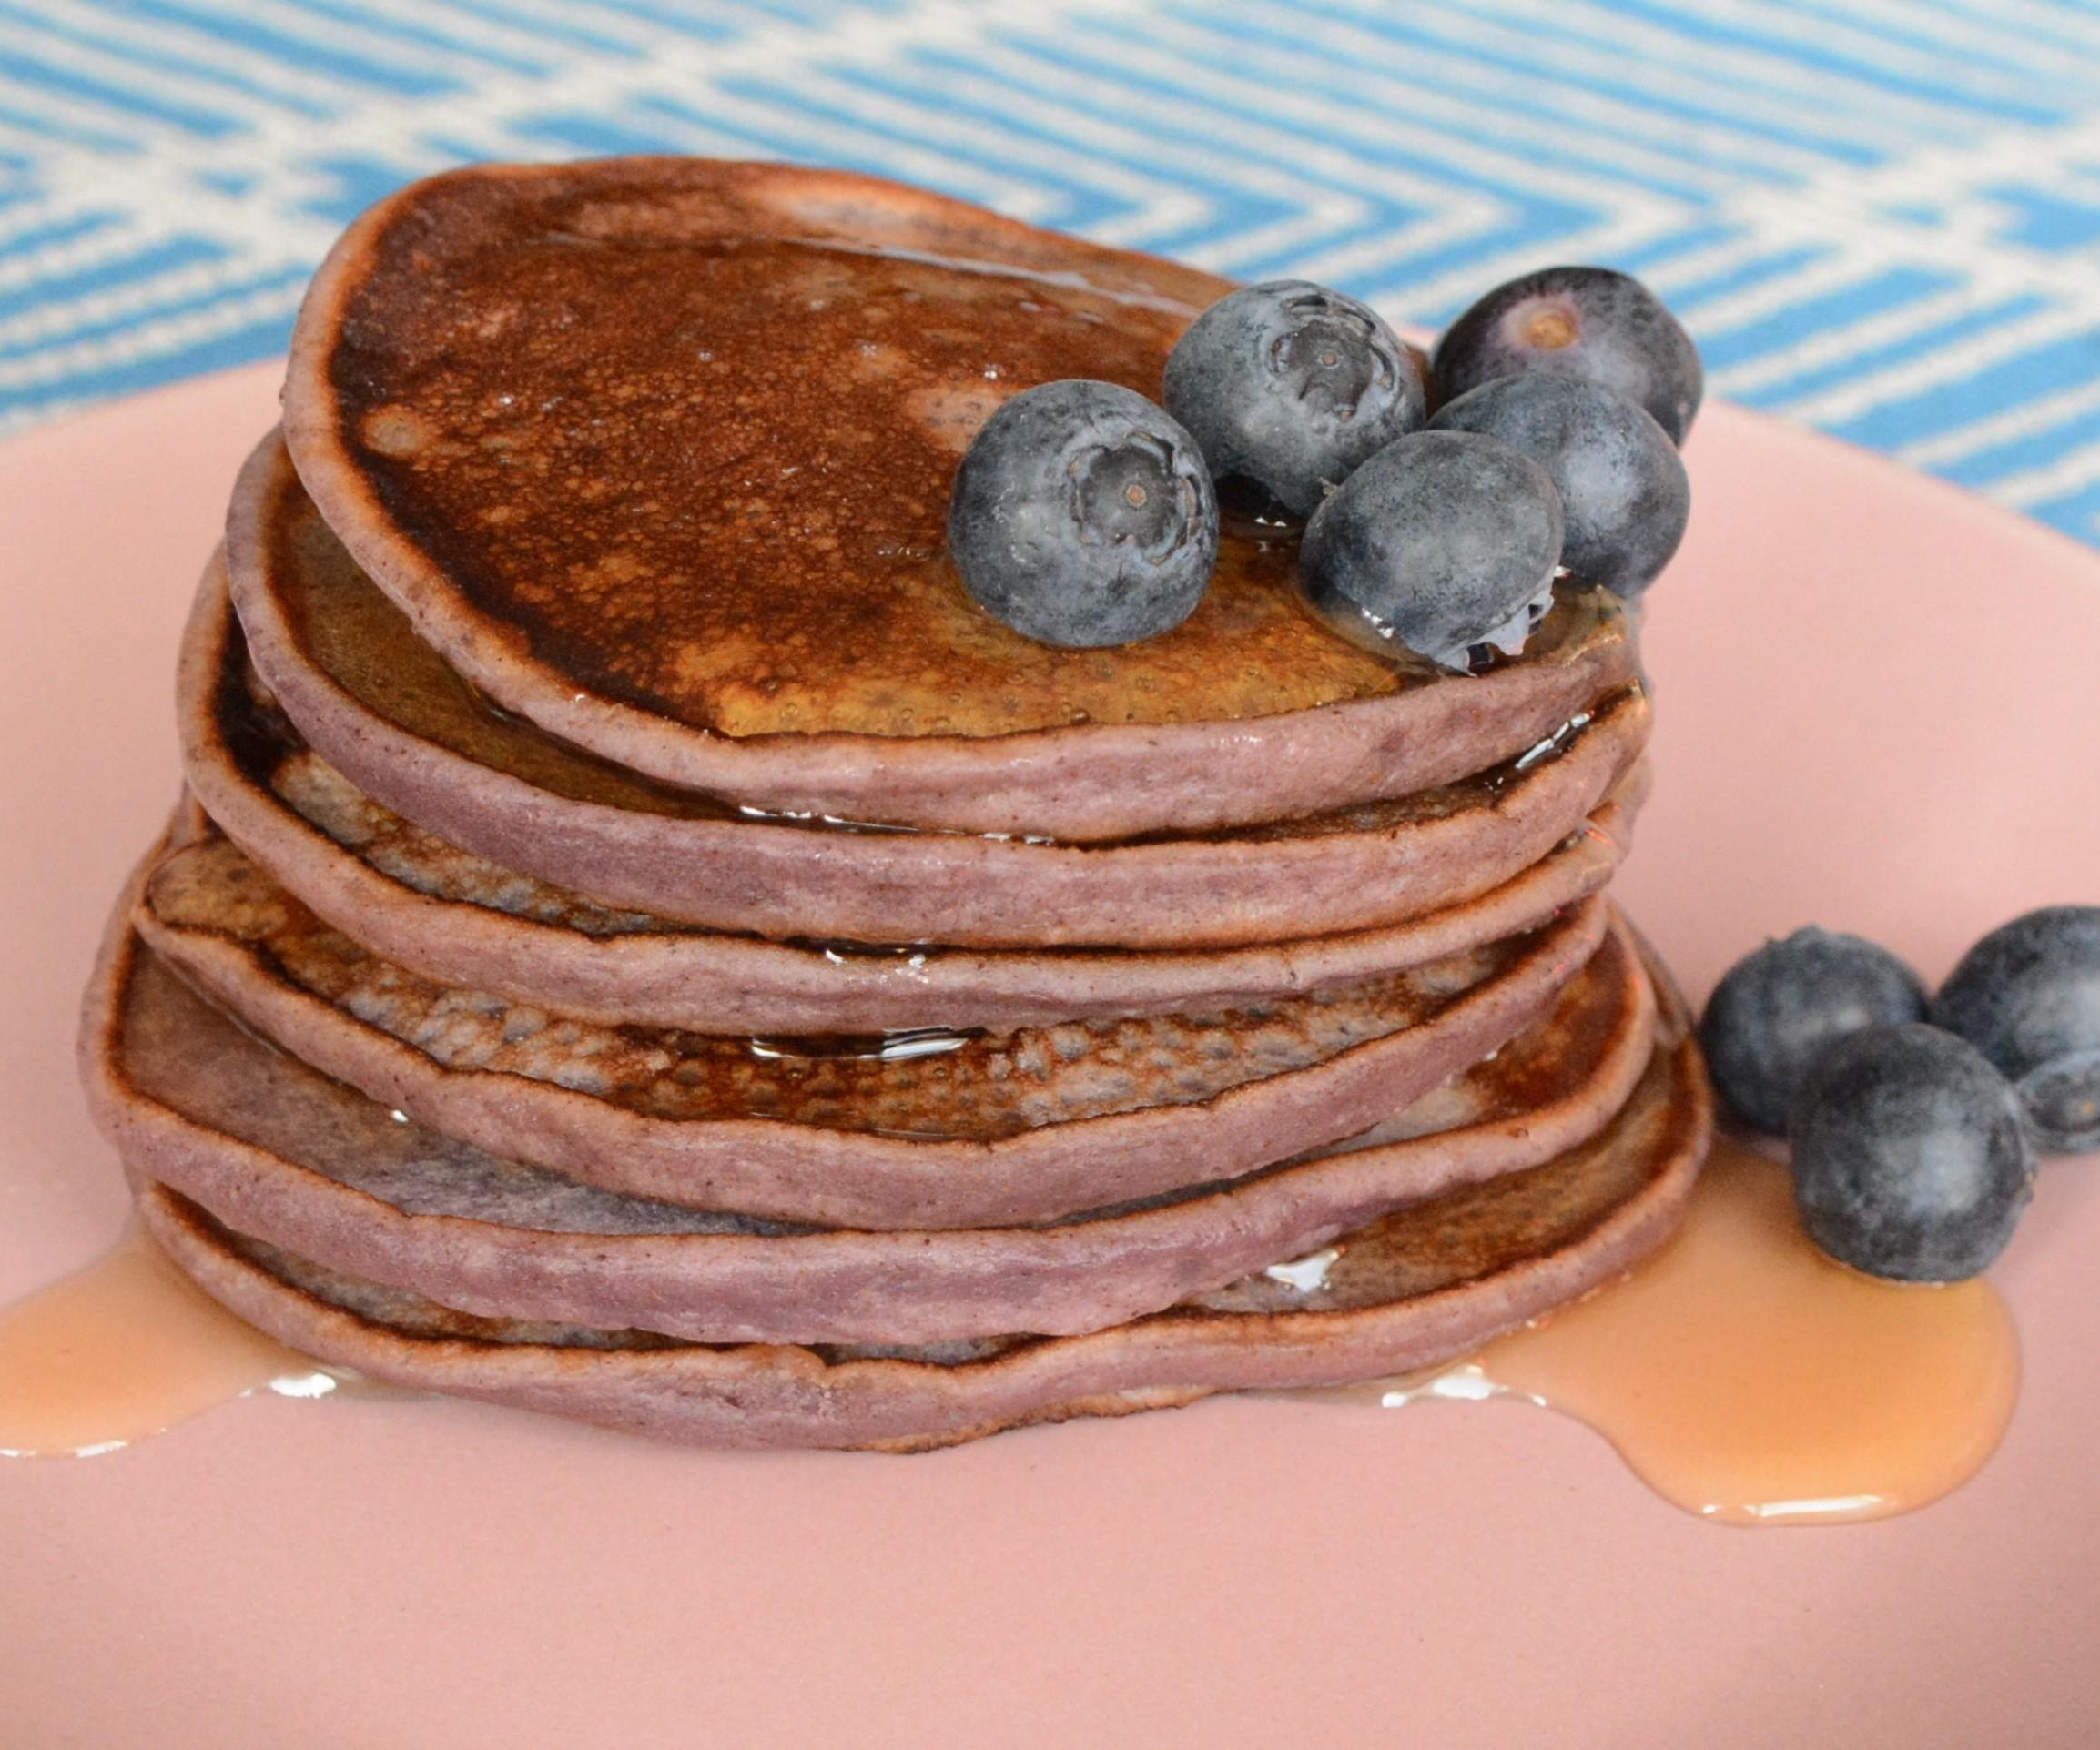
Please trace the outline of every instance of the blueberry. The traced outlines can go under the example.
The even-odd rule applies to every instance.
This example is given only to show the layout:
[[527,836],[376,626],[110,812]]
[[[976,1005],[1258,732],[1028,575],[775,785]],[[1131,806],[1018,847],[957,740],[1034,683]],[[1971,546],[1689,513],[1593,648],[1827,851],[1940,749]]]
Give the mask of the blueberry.
[[1208,461],[1221,501],[1230,510],[1258,515],[1280,510],[1303,520],[1317,509],[1325,493],[1385,445],[1422,424],[1425,410],[1425,380],[1415,356],[1372,309],[1340,293],[1301,279],[1248,286],[1211,306],[1182,337],[1166,363],[1163,398],[1168,410],[1194,435]]
[[1644,407],[1676,444],[1683,442],[1702,397],[1703,375],[1697,347],[1659,300],[1638,280],[1610,269],[1593,267],[1553,267],[1507,282],[1476,302],[1445,333],[1435,349],[1433,368],[1441,400],[1452,400],[1484,382],[1510,374],[1543,370],[1592,381]]
[[1795,1198],[1811,1238],[1834,1259],[1875,1275],[1913,1281],[1954,1281],[1976,1275],[2003,1250],[2031,1193],[2034,1165],[2014,1092],[1985,1058],[1964,1040],[1929,1025],[1869,1027],[1825,1052],[1801,1091],[1791,1131]]
[[1551,480],[1537,463],[1495,438],[1467,432],[1422,431],[1398,439],[1356,470],[1318,509],[1305,530],[1300,555],[1302,584],[1310,602],[1332,624],[1375,648],[1405,647],[1448,667],[1465,667],[1471,647],[1486,643],[1514,653],[1548,605],[1562,541],[1562,511]]
[[1983,936],[1964,956],[1934,1001],[1934,1019],[1979,1048],[2016,1087],[2037,1147],[2055,1152],[2100,1152],[2100,906],[2065,906],[2033,911]]
[[1700,1027],[1700,1039],[1719,1093],[1734,1114],[1762,1131],[1783,1133],[1796,1100],[1819,1056],[1838,1041],[1868,1027],[1923,1021],[1928,995],[1915,973],[1902,960],[1870,941],[1811,926],[1754,950],[1730,970],[1709,997]]
[[1100,381],[1064,379],[1021,391],[999,407],[978,433],[960,464],[951,493],[948,540],[956,566],[975,601],[1009,625],[1042,643],[1081,648],[1128,643],[1169,631],[1185,620],[1200,601],[1214,566],[1220,535],[1217,504],[1201,451],[1187,431],[1159,407],[1129,389]]
[[1578,586],[1604,588],[1628,599],[1639,595],[1669,562],[1683,537],[1690,508],[1689,482],[1682,461],[1667,434],[1644,410],[1621,396],[1578,379],[1537,371],[1495,379],[1469,390],[1438,410],[1430,429],[1480,432],[1501,439],[1541,464],[1560,494],[1566,523],[1562,563]]

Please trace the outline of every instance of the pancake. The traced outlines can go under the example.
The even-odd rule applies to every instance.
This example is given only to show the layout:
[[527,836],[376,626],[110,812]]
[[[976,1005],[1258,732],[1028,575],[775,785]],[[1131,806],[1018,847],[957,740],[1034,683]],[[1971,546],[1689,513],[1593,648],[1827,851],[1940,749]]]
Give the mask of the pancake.
[[282,714],[258,699],[235,663],[214,689],[193,689],[202,711],[188,730],[189,784],[228,836],[316,914],[381,956],[441,982],[471,986],[604,1025],[633,1024],[716,1032],[880,1032],[928,1027],[1011,1027],[1108,1016],[1202,1013],[1382,976],[1527,929],[1601,889],[1627,852],[1647,773],[1638,765],[1576,833],[1496,890],[1387,928],[1211,952],[866,950],[847,943],[796,944],[717,934],[593,903],[573,891],[512,872],[442,840],[367,797],[299,739]]
[[[157,864],[131,915],[171,967],[296,1058],[453,1138],[604,1188],[707,1209],[860,1226],[958,1227],[1041,1219],[1234,1177],[1364,1129],[1503,1045],[1544,1012],[1602,940],[1606,912],[1596,899],[1529,936],[1511,938],[1364,986],[1208,1017],[1102,1021],[973,1037],[909,1038],[848,1056],[837,1040],[751,1039],[604,1028],[425,982],[377,960],[298,905],[224,844],[207,835]],[[149,978],[138,990],[138,1030],[123,1034],[127,1075],[164,1089],[186,1110],[218,1085],[248,1087],[247,1103],[303,1099],[315,1109],[346,1106],[334,1090],[303,1089],[291,1064]],[[351,1103],[328,1124],[362,1127],[375,1145],[398,1155],[408,1142]]]
[[[1387,664],[1335,636],[1295,603],[1291,548],[1228,535],[1210,592],[1184,626],[1122,649],[1070,652],[1030,642],[975,607],[945,558],[945,512],[954,468],[969,436],[1005,395],[1055,378],[1105,378],[1156,397],[1172,341],[1230,283],[1193,270],[1035,230],[958,201],[863,177],[784,167],[633,158],[566,166],[470,167],[411,186],[349,228],[315,279],[298,322],[285,397],[287,443],[326,521],[447,663],[500,703],[562,739],[654,778],[781,811],[1081,842],[1240,824],[1403,795],[1511,757],[1633,673],[1630,642],[1616,616],[1578,663],[1548,644],[1479,684]],[[238,587],[271,563],[251,476],[231,536]],[[330,735],[293,707],[318,746]]]
[[[1603,939],[1605,907],[1594,899],[1543,927],[1367,983],[1205,1017],[1106,1019],[1000,1033],[756,1038],[598,1026],[474,991],[437,985],[382,961],[317,919],[218,835],[205,832],[158,863],[132,916],[143,937],[184,979],[303,1062],[451,1138],[604,1188],[704,1209],[850,1226],[956,1228],[1038,1220],[1233,1177],[1358,1132],[1505,1044],[1547,1008]],[[242,1045],[184,1035],[178,1081],[213,1072],[208,1053]]]
[[[713,929],[763,936],[977,947],[1232,947],[1385,926],[1488,893],[1532,865],[1574,833],[1638,761],[1649,730],[1649,703],[1637,683],[1582,709],[1511,763],[1455,784],[1347,810],[1186,838],[1139,839],[1111,845],[1050,845],[967,835],[755,819],[707,799],[646,783],[482,706],[355,570],[298,573],[319,595],[294,614],[273,588],[243,587],[234,626],[217,564],[205,577],[187,640],[180,685],[187,760],[200,788],[209,781],[196,747],[244,642],[269,692],[316,751],[369,796],[441,837],[510,870],[582,893],[601,904]],[[360,630],[364,622],[393,625],[384,637]]]
[[96,1048],[96,1106],[135,1177],[164,1179],[230,1224],[329,1264],[476,1311],[643,1328],[701,1340],[944,1342],[1013,1330],[1085,1331],[1159,1307],[1284,1256],[1303,1254],[1366,1218],[1455,1183],[1524,1168],[1597,1129],[1623,1101],[1649,1040],[1649,1002],[1644,984],[1615,956],[1501,1071],[1499,1062],[1383,1126],[1377,1138],[1268,1176],[1043,1227],[886,1233],[772,1223],[613,1194],[451,1143],[254,1044],[228,1040],[231,1027],[148,957],[130,970],[121,1027]]
[[686,1346],[641,1333],[463,1315],[415,1295],[331,1270],[226,1228],[166,1187],[138,1188],[145,1222],[182,1268],[234,1312],[304,1352],[389,1382],[567,1416],[635,1433],[705,1445],[927,1449],[1030,1423],[1177,1406],[1222,1391],[1334,1385],[1444,1363],[1616,1278],[1666,1239],[1680,1217],[1709,1141],[1712,1112],[1702,1066],[1679,1016],[1628,1105],[1602,1133],[1542,1166],[1444,1194],[1349,1232],[1318,1285],[1304,1290],[1265,1275],[1095,1333],[883,1352],[863,1347]]
[[1154,394],[1172,340],[1228,284],[870,179],[777,167],[622,160],[459,171],[401,191],[350,229],[300,313],[284,419],[245,466],[186,632],[177,685],[188,796],[113,917],[81,1020],[83,1080],[153,1232],[205,1289],[269,1332],[373,1375],[695,1442],[916,1449],[1037,1421],[1183,1402],[1218,1390],[1334,1382],[1440,1361],[1608,1280],[1669,1231],[1705,1151],[1711,1100],[1680,1002],[1604,896],[1646,789],[1650,712],[1629,614],[1611,595],[1563,588],[1521,652],[1457,673],[1359,648],[1302,602],[1290,541],[1228,529],[1212,588],[1182,628],[1115,650],[1060,651],[1022,638],[977,608],[945,555],[945,506],[958,458],[1003,396],[1056,377],[1105,378]]

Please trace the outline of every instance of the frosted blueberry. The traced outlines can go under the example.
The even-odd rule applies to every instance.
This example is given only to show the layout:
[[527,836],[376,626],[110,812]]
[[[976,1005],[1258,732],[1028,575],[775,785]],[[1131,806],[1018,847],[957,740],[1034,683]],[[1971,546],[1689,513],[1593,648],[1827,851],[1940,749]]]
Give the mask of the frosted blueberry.
[[1914,972],[1900,958],[1865,939],[1810,926],[1763,946],[1738,961],[1713,990],[1700,1025],[1700,1038],[1718,1092],[1734,1114],[1762,1131],[1784,1132],[1796,1098],[1819,1057],[1833,1044],[1869,1027],[1920,1022],[1926,1017],[1927,992]]
[[1547,608],[1562,543],[1562,511],[1552,481],[1537,464],[1497,439],[1468,432],[1423,431],[1399,439],[1364,464],[1317,511],[1304,531],[1300,558],[1302,584],[1311,603],[1332,623],[1375,649],[1403,647],[1448,667],[1464,668],[1472,647],[1486,644],[1514,654]]
[[1822,1055],[1801,1094],[1791,1128],[1795,1198],[1810,1237],[1830,1255],[1862,1271],[1902,1280],[1942,1282],[1963,1280],[1981,1272],[2005,1247],[2032,1193],[2033,1160],[2014,1091],[1986,1059],[1964,1040],[1933,1027],[1916,1024],[1862,1030]]
[[1973,1043],[2014,1085],[2038,1147],[2055,1152],[2100,1152],[2100,905],[2064,905],[2033,911],[1984,936],[1963,958],[1934,1000],[1934,1020]]
[[1564,266],[1545,268],[1505,283],[1477,300],[1446,330],[1435,349],[1433,369],[1441,400],[1450,400],[1487,380],[1516,373],[1541,370],[1590,380],[1644,407],[1676,444],[1683,442],[1703,396],[1703,372],[1696,345],[1661,302],[1638,279],[1598,267]]
[[1225,509],[1257,515],[1279,509],[1300,520],[1311,516],[1329,491],[1378,450],[1423,423],[1426,392],[1417,358],[1373,309],[1351,298],[1304,280],[1280,280],[1244,288],[1211,306],[1180,339],[1167,362],[1163,397],[1167,409],[1197,439]]
[[1684,464],[1668,436],[1641,407],[1593,383],[1548,372],[1495,378],[1443,406],[1430,422],[1431,429],[1476,431],[1499,438],[1536,460],[1551,478],[1562,501],[1565,523],[1562,562],[1574,583],[1634,599],[1643,592],[1675,553],[1684,535],[1690,510],[1689,485]]
[[965,454],[952,488],[949,521],[950,556],[972,598],[1008,625],[1040,642],[1069,648],[1125,644],[1167,632],[1187,618],[1202,596],[1215,562],[1219,538],[1217,505],[1202,454],[1191,436],[1162,409],[1128,388],[1078,379],[1050,383],[1015,394],[990,416]]

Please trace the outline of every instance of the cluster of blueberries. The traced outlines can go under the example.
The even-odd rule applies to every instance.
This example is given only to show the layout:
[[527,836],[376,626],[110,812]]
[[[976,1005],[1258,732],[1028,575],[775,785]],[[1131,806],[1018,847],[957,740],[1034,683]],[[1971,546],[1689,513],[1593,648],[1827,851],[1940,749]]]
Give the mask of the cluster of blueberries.
[[[1121,386],[1091,380],[1054,381],[1013,396],[982,427],[958,471],[949,510],[949,550],[978,602],[1027,636],[1064,648],[1125,644],[1172,630],[1195,610],[1216,564],[1222,507],[1273,535],[1300,534],[1299,582],[1326,621],[1367,645],[1464,669],[1483,645],[1515,652],[1545,612],[1557,581],[1638,599],[1678,549],[1689,511],[1689,483],[1678,450],[1701,400],[1702,369],[1691,339],[1644,286],[1608,268],[1564,266],[1498,286],[1457,319],[1425,359],[1362,302],[1304,280],[1267,282],[1228,295],[1192,323],[1168,358],[1162,406]],[[2100,1152],[2100,906],[2034,911],[1981,939],[1935,996],[1897,956],[1859,937],[1807,928],[1747,956],[1713,992],[1700,1033],[1720,1096],[1740,1121],[1791,1138],[1796,1196],[1810,1236],[1841,1262],[1892,1280],[1949,1282],[1979,1273],[2005,1245],[2031,1194],[2034,1151]]]
[[1872,1274],[1910,1281],[1953,1281],[1980,1273],[2006,1244],[2031,1194],[2034,1151],[2100,1152],[2100,905],[2036,909],[1983,936],[1933,996],[1902,959],[1863,938],[1809,927],[1749,954],[1715,988],[1699,1030],[1719,1093],[1737,1118],[1755,1128],[1791,1137],[1796,1199],[1810,1235],[1831,1257]]
[[1637,598],[1677,551],[1689,511],[1689,485],[1678,450],[1702,396],[1702,369],[1691,338],[1639,281],[1601,267],[1557,267],[1526,276],[1492,290],[1453,324],[1426,359],[1364,303],[1304,280],[1271,281],[1232,293],[1204,312],[1177,342],[1165,368],[1162,407],[1121,385],[1088,380],[1053,381],[1012,396],[983,425],[958,471],[949,505],[949,546],[966,587],[983,607],[1031,639],[1069,648],[1124,644],[1170,631],[1195,610],[1217,561],[1221,508],[1279,537],[1302,531],[1298,572],[1306,597],[1326,619],[1368,647],[1463,668],[1482,645],[1515,653],[1548,607],[1556,580]]

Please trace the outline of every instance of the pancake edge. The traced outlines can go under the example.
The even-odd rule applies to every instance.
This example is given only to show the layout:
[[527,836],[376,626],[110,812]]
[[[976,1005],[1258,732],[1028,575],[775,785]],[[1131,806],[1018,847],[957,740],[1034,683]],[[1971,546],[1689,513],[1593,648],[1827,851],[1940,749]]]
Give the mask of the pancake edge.
[[610,1190],[702,1209],[847,1228],[967,1229],[1047,1220],[1241,1176],[1364,1131],[1504,1045],[1550,1010],[1562,989],[1588,965],[1610,930],[1605,900],[1594,896],[1547,925],[1510,966],[1467,988],[1425,1019],[1295,1069],[1239,1084],[1207,1098],[1042,1124],[1003,1138],[920,1140],[757,1117],[660,1118],[561,1085],[504,1072],[449,1067],[415,1046],[258,966],[249,951],[207,930],[169,926],[142,899],[131,920],[150,948],[219,1007],[309,1066],[450,1138]]
[[1601,703],[1567,750],[1539,763],[1486,804],[1432,821],[1282,839],[1177,839],[1118,845],[1037,845],[957,834],[813,829],[760,822],[694,819],[563,797],[406,730],[370,709],[303,654],[270,590],[249,582],[228,607],[223,554],[206,569],[187,632],[178,683],[186,770],[197,764],[198,723],[218,684],[209,653],[225,650],[234,613],[259,673],[309,745],[368,796],[441,837],[500,865],[613,905],[709,928],[766,936],[966,947],[1233,948],[1391,926],[1481,895],[1530,866],[1577,829],[1640,759],[1652,713],[1638,684]]
[[[802,1236],[540,1234],[470,1217],[411,1214],[280,1154],[186,1117],[130,1084],[121,1054],[122,1003],[140,947],[120,912],[83,1007],[80,1065],[93,1115],[135,1178],[164,1180],[231,1227],[335,1269],[428,1297],[463,1311],[654,1330],[700,1341],[933,1342],[1035,1330],[1060,1335],[1151,1310],[1257,1269],[1237,1254],[1229,1270],[1193,1253],[1184,1212],[1143,1211],[1059,1228],[887,1232],[839,1229]],[[1272,1220],[1256,1258],[1306,1249],[1339,1229],[1289,1225],[1303,1178],[1277,1189],[1261,1179],[1220,1192],[1229,1238],[1244,1207]],[[1377,1177],[1396,1163],[1405,1174],[1426,1152],[1404,1143],[1344,1154],[1328,1173],[1344,1189],[1372,1178],[1380,1212],[1419,1199],[1419,1180],[1396,1187]],[[1488,1140],[1483,1155],[1464,1151],[1445,1177],[1494,1177],[1507,1159]],[[1578,1129],[1593,1114],[1545,1113],[1541,1128]]]
[[[972,832],[1038,834],[1076,843],[1160,831],[1202,831],[1395,796],[1463,774],[1446,766],[1468,739],[1456,733],[1453,708],[1469,689],[1507,687],[1493,676],[1263,716],[1206,723],[1073,725],[982,738],[871,736],[841,732],[736,738],[592,694],[522,650],[516,632],[468,608],[410,533],[387,513],[350,452],[330,368],[337,333],[371,268],[380,238],[433,183],[487,182],[516,186],[589,177],[588,166],[474,165],[406,186],[356,218],[332,247],[310,285],[295,325],[284,398],[284,435],[301,482],[362,567],[410,616],[422,638],[492,697],[553,734],[667,783],[781,809]],[[1165,259],[1091,245],[903,184],[848,172],[675,157],[615,159],[624,170],[660,175],[673,187],[793,185],[803,189],[851,191],[941,222],[979,230],[1012,250],[1043,246],[1178,284],[1191,298],[1163,300],[1192,319],[1233,284]],[[1475,770],[1521,751],[1594,698],[1632,679],[1637,661],[1627,635],[1598,667],[1604,676],[1512,722],[1498,748],[1474,748]],[[1177,798],[1172,808],[1146,804],[1161,794]]]
[[[1225,949],[1084,950],[933,949],[904,961],[675,927],[602,936],[420,889],[374,865],[246,774],[224,740],[216,712],[206,706],[186,723],[189,784],[219,830],[317,915],[388,958],[432,978],[485,989],[608,1025],[638,1024],[705,1030],[884,1032],[924,1026],[1020,1027],[1113,1015],[1198,1012],[1394,972],[1527,927],[1603,888],[1625,857],[1649,784],[1644,758],[1598,806],[1577,838],[1477,898],[1381,928]],[[193,703],[209,689],[186,688]]]
[[1679,1221],[1710,1140],[1711,1098],[1694,1040],[1682,1033],[1668,1046],[1674,1082],[1671,1138],[1652,1178],[1573,1243],[1454,1289],[1354,1311],[1159,1317],[1080,1337],[1047,1340],[987,1361],[946,1367],[886,1358],[828,1361],[806,1348],[770,1346],[624,1352],[411,1338],[306,1295],[231,1252],[160,1187],[138,1187],[145,1222],[182,1269],[235,1314],[316,1359],[396,1385],[508,1405],[691,1445],[928,1451],[1026,1425],[1177,1406],[1223,1391],[1334,1386],[1447,1362],[1621,1276],[1667,1239]]

